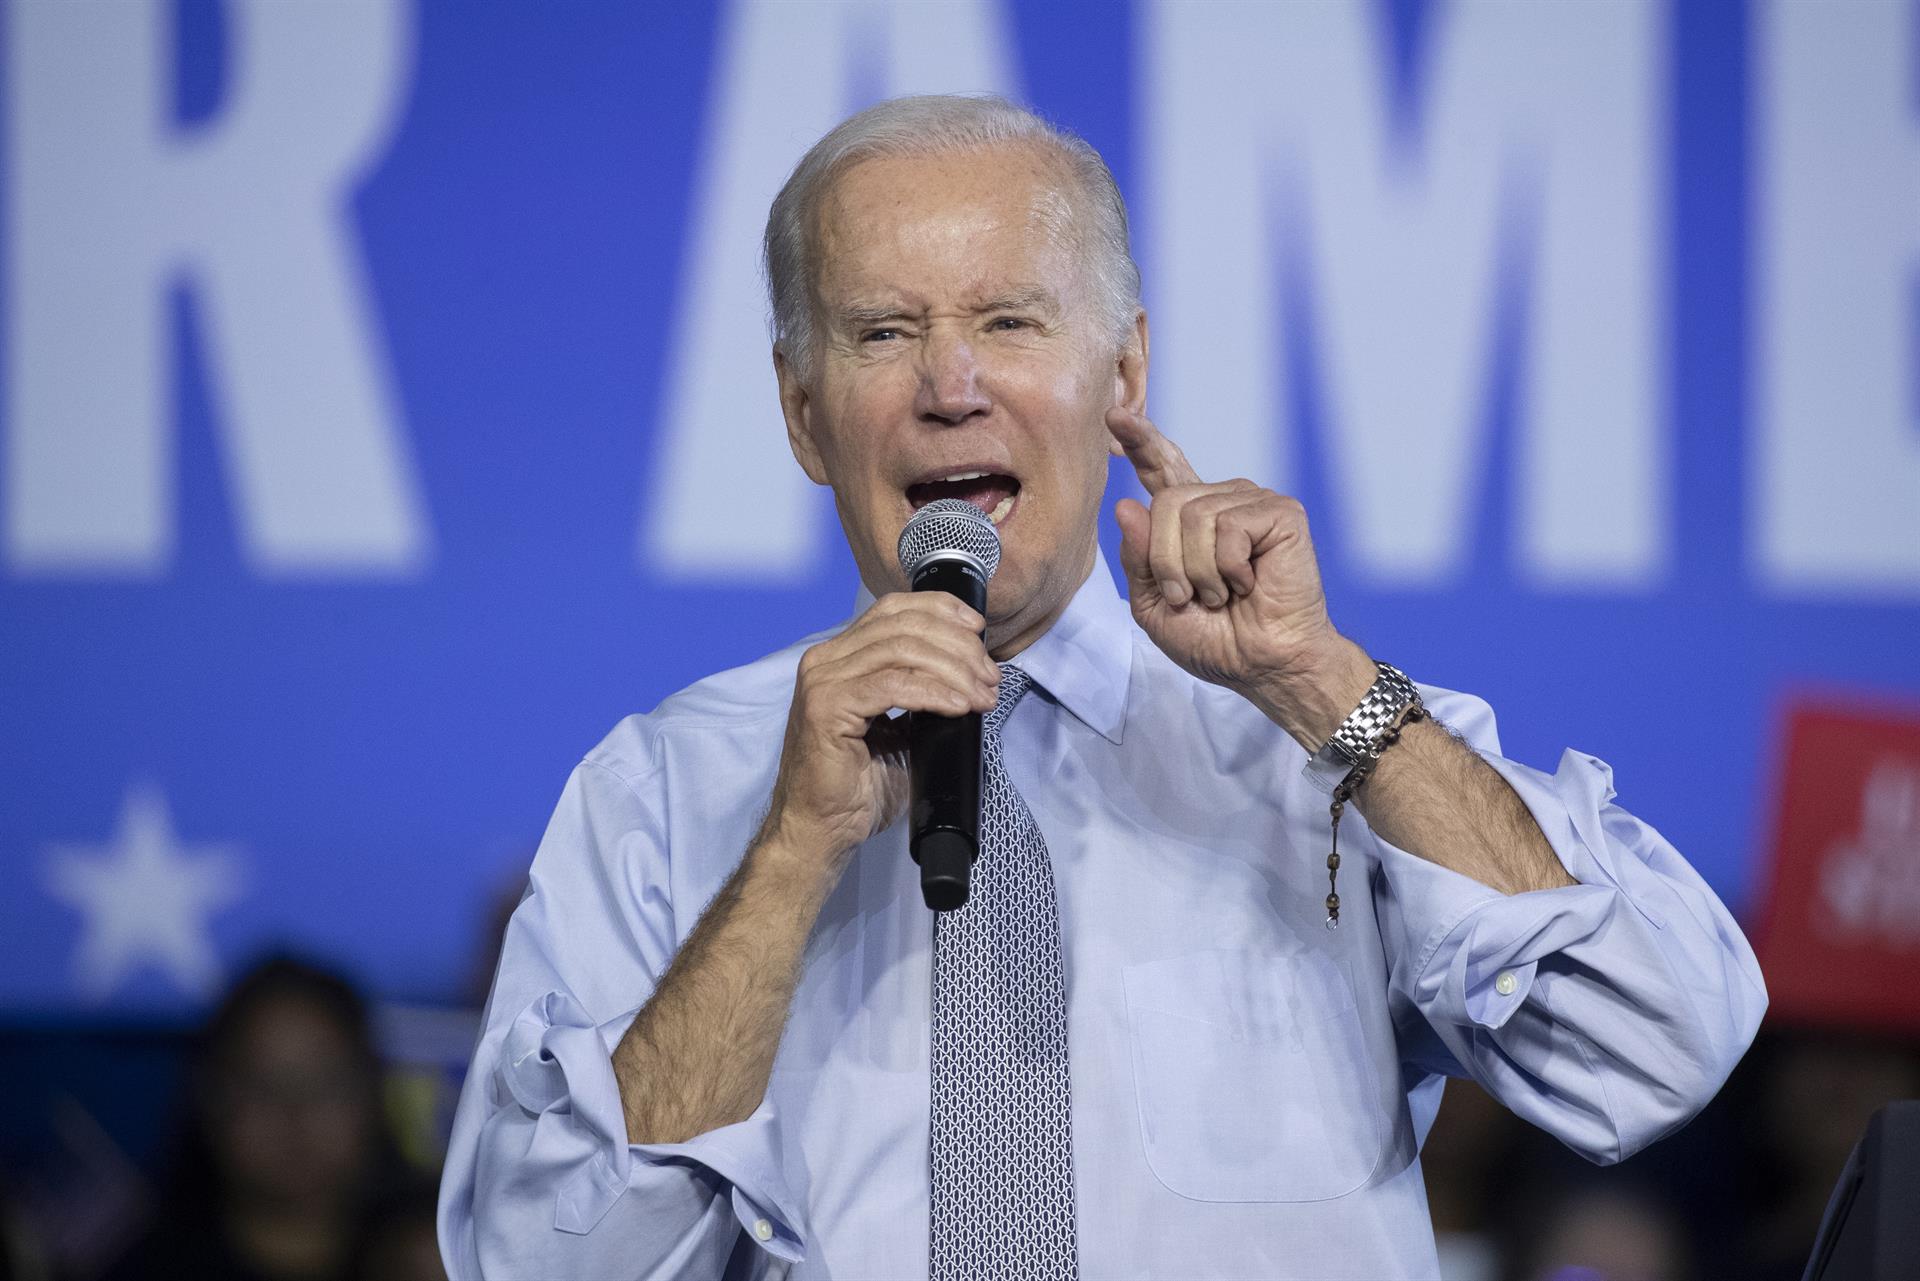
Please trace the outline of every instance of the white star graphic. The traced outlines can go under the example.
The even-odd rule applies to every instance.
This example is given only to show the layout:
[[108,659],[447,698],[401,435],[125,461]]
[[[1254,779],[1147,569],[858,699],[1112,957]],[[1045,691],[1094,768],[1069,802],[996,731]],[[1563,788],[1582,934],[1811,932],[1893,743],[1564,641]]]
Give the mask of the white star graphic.
[[108,997],[143,964],[153,965],[190,996],[206,996],[220,983],[221,971],[207,927],[212,914],[241,896],[243,876],[236,846],[180,843],[174,832],[165,798],[158,787],[146,783],[128,788],[115,835],[104,845],[64,844],[49,846],[44,885],[49,894],[80,910],[84,933],[75,960],[75,983],[95,1001]]

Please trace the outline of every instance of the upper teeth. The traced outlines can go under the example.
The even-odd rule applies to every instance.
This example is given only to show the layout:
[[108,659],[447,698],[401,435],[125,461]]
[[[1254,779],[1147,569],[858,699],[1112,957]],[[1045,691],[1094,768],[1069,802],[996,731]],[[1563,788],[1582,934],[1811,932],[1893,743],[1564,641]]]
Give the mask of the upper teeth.
[[983,471],[972,471],[943,477],[941,483],[948,483],[985,477],[990,474]]

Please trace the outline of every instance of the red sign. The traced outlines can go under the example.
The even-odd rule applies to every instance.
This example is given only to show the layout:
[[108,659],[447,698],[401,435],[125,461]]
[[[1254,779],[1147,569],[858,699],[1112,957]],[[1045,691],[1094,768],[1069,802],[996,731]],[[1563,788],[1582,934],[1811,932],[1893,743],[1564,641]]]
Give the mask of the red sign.
[[1762,901],[1755,941],[1771,999],[1770,1017],[1786,1022],[1897,1032],[1920,1032],[1920,713],[1808,702],[1793,707],[1788,718],[1769,885]]

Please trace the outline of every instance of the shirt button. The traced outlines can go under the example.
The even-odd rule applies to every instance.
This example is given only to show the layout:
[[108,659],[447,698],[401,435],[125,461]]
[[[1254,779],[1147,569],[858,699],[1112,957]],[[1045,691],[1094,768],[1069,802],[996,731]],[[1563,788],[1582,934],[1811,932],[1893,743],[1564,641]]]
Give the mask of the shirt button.
[[768,1219],[762,1218],[756,1221],[753,1227],[754,1234],[759,1241],[763,1242],[770,1241],[774,1234],[772,1226]]
[[1503,971],[1496,977],[1495,988],[1500,996],[1511,996],[1517,988],[1517,979],[1511,971]]

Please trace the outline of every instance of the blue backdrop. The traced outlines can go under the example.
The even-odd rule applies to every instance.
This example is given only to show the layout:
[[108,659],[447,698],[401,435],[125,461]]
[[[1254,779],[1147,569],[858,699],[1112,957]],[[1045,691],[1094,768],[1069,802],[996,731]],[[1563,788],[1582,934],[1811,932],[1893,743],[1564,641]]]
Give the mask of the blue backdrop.
[[[1155,417],[1217,475],[1245,469],[1301,495],[1314,519],[1336,622],[1420,678],[1492,700],[1511,756],[1550,769],[1567,745],[1613,762],[1624,803],[1660,827],[1738,910],[1753,889],[1783,697],[1809,687],[1886,700],[1920,688],[1920,5],[1828,7],[1818,29],[1762,4],[1543,6],[1530,18],[1474,5],[775,4],[11,3],[1,32],[6,186],[0,515],[0,1012],[179,1015],[253,951],[282,940],[342,960],[390,997],[443,1000],[465,990],[491,902],[520,878],[570,765],[623,714],[843,616],[857,586],[825,500],[793,485],[748,277],[765,200],[808,140],[844,111],[905,88],[1004,88],[1085,135],[1109,158],[1131,200],[1155,336]],[[1411,520],[1367,507],[1352,475],[1367,456],[1411,460],[1386,486]],[[1237,215],[1218,192],[1197,215],[1178,193],[1247,169],[1255,194]],[[1245,74],[1248,56],[1305,86],[1309,100]],[[767,542],[777,576],[751,570],[753,540]]]

